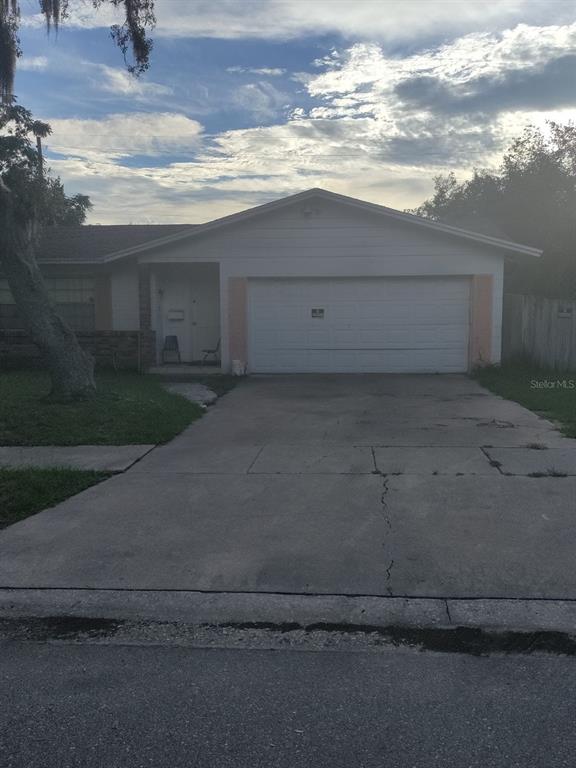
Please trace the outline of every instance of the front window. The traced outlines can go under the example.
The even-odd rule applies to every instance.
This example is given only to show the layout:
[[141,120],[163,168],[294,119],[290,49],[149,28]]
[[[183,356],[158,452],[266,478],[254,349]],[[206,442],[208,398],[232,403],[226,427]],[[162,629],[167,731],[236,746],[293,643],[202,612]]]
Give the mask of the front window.
[[[70,326],[74,331],[91,331],[95,329],[95,278],[45,278],[46,285],[60,315]],[[6,280],[0,280],[0,329],[4,330],[23,329],[23,324],[18,314],[16,306]]]

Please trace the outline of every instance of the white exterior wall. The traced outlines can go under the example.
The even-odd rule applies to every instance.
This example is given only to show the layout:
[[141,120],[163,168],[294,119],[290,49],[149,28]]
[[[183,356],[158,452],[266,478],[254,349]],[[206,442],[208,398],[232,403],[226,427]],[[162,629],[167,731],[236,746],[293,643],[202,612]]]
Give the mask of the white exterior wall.
[[137,266],[133,261],[129,263],[121,263],[115,267],[111,275],[112,330],[139,330],[139,303]]
[[501,259],[500,269],[490,272],[493,276],[493,296],[492,319],[492,363],[500,363],[502,351],[502,328],[503,306],[504,274],[504,261]]
[[199,237],[181,241],[155,252],[143,253],[139,261],[152,263],[215,262],[220,263],[220,301],[223,367],[230,364],[228,349],[228,280],[232,277],[347,277],[434,275],[493,275],[492,356],[494,361],[500,360],[504,253],[496,249],[414,225],[396,221],[380,214],[364,211],[342,203],[323,200],[296,203],[282,210],[258,216]]

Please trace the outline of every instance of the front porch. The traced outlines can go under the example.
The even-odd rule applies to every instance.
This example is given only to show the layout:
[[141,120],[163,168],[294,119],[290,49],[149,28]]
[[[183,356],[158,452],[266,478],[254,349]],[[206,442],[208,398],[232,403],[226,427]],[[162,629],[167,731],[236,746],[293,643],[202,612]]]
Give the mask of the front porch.
[[[185,376],[220,372],[221,357],[220,296],[220,282],[219,263],[147,264],[144,270],[144,292],[148,287],[149,297],[149,323],[156,336],[156,353],[151,372],[177,376]],[[146,319],[146,312],[141,312],[141,321]]]

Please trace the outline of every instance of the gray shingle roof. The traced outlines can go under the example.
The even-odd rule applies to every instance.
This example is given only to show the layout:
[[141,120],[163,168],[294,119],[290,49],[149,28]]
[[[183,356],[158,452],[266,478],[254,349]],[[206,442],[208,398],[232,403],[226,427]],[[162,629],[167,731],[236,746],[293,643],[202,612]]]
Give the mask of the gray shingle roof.
[[51,227],[45,230],[38,248],[38,261],[66,263],[77,262],[90,264],[102,262],[107,256],[127,249],[170,236],[194,227],[194,225],[180,224],[168,225],[88,225],[73,227]]

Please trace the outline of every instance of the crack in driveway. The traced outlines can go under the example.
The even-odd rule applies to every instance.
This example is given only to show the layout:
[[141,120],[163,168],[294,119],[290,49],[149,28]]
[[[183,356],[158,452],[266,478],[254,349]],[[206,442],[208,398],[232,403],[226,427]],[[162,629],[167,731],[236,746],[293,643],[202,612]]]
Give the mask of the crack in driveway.
[[[389,511],[389,505],[386,499],[386,497],[389,492],[389,477],[383,475],[383,486],[380,501],[381,507],[384,514],[384,519],[388,529],[388,544],[390,547],[390,541],[392,530],[392,523]],[[394,558],[391,557],[386,569],[386,590],[390,596],[393,594],[391,584],[392,572],[395,562]],[[383,545],[386,546],[386,541]]]
[[501,475],[506,476],[506,473],[502,469],[502,463],[492,458],[489,453],[489,446],[480,446],[480,450],[484,455],[487,459],[489,463],[492,467],[496,468]]

